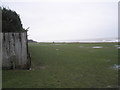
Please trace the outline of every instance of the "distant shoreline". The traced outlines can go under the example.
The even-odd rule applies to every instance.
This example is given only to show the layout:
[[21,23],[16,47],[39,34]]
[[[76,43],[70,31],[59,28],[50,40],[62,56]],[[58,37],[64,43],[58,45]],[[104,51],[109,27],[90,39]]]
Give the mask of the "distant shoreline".
[[[118,42],[53,42],[56,43],[120,43]],[[54,43],[52,42],[28,42],[31,43],[39,43],[37,44],[42,43]]]

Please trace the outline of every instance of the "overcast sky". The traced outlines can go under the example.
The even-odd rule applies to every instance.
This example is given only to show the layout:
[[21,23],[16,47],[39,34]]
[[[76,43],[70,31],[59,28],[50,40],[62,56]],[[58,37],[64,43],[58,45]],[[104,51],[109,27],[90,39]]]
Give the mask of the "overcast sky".
[[15,0],[4,0],[1,4],[3,6],[8,7],[13,10],[14,10],[19,14],[24,28],[30,27],[28,32],[29,38],[37,41],[46,41],[65,40],[76,40],[87,39],[106,38],[117,37],[118,35],[118,4],[116,0],[70,0],[59,0],[57,1],[53,0],[47,1],[49,0],[27,0],[26,2],[23,0],[16,0],[18,2],[15,2]]

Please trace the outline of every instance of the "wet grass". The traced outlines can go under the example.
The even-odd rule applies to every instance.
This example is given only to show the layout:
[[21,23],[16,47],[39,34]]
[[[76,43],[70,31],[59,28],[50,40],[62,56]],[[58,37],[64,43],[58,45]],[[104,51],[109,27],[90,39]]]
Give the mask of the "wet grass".
[[[3,71],[3,87],[6,88],[112,88],[117,87],[118,77],[118,71],[112,68],[114,64],[118,64],[118,49],[114,46],[118,44],[116,43],[93,43],[89,44],[69,43],[70,44],[64,43],[60,44],[48,43],[42,43],[38,44],[29,44],[29,49],[31,53],[32,57],[32,66],[31,70],[9,70]],[[93,48],[94,46],[98,46],[97,47],[101,46],[104,48]]]

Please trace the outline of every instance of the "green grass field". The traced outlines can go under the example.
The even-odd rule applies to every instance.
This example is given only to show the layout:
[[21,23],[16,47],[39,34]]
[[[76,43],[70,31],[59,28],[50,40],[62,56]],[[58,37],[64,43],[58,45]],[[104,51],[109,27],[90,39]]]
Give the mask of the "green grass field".
[[[114,64],[118,64],[118,50],[115,45],[117,45],[117,43],[96,43],[90,44],[68,43],[70,44],[65,43],[59,44],[61,43],[42,43],[38,44],[29,44],[29,50],[31,54],[32,58],[32,65],[31,70],[4,70],[3,73],[3,88],[112,88],[117,87],[118,83],[118,71],[113,68]],[[100,46],[104,48],[92,48],[95,46]]]

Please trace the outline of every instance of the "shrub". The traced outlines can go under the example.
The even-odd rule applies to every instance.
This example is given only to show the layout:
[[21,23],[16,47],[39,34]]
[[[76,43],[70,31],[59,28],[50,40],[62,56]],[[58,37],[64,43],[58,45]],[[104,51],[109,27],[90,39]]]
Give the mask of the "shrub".
[[9,9],[3,8],[5,7],[2,8],[0,7],[2,11],[2,32],[20,32],[25,31],[22,26],[22,24],[19,16],[16,12]]

